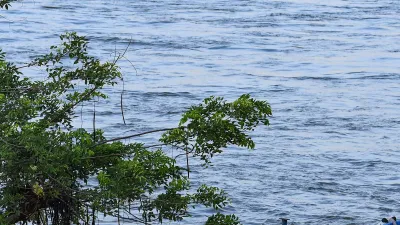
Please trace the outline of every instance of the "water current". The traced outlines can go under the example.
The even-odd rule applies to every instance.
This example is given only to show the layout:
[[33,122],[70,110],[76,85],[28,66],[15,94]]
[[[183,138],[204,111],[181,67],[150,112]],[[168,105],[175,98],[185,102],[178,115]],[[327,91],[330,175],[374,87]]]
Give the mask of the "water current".
[[[251,134],[256,143],[256,150],[252,151],[236,148],[229,148],[214,160],[214,166],[206,169],[194,161],[192,166],[194,183],[208,183],[225,189],[232,199],[232,205],[223,212],[237,214],[245,225],[279,224],[278,217],[288,217],[296,224],[325,224],[340,225],[375,224],[383,217],[393,215],[400,217],[400,91],[400,2],[396,0],[331,0],[327,1],[307,0],[189,0],[118,0],[113,1],[95,0],[27,0],[14,3],[9,11],[2,11],[0,19],[0,47],[8,53],[8,60],[22,64],[47,51],[48,46],[59,43],[58,35],[66,31],[75,31],[90,38],[91,54],[106,60],[112,59],[116,50],[120,52],[132,43],[126,55],[136,69],[125,59],[120,61],[125,81],[124,107],[127,125],[123,125],[119,102],[122,85],[107,89],[110,99],[97,106],[98,127],[104,128],[109,137],[121,136],[154,129],[176,126],[181,113],[192,104],[196,104],[209,95],[222,96],[230,100],[246,92],[257,98],[269,101],[273,109],[270,126],[259,128]],[[186,219],[178,224],[201,224],[213,210],[200,208],[193,211],[193,217]],[[90,127],[92,106],[84,106],[82,118],[75,122],[79,126]],[[43,78],[43,71],[36,69],[24,72],[37,79]],[[156,144],[158,133],[139,140]],[[116,224],[113,219],[103,224]]]

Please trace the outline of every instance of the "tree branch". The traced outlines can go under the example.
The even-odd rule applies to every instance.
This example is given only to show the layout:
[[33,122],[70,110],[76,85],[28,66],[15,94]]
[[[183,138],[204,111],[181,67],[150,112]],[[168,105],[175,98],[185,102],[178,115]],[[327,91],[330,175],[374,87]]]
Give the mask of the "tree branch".
[[145,132],[132,135],[131,135],[120,137],[115,138],[103,141],[98,143],[93,146],[94,147],[107,143],[115,141],[122,140],[134,137],[136,137],[148,134],[153,133],[164,131],[170,131],[168,130],[178,129],[176,128],[163,128],[165,129],[161,129],[153,130]]

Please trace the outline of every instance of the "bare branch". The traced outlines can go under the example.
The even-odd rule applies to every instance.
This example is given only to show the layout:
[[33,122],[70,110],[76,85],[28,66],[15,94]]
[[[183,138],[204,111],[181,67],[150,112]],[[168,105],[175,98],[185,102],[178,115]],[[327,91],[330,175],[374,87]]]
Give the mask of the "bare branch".
[[115,138],[103,141],[96,144],[93,147],[107,143],[115,141],[127,139],[144,135],[148,134],[153,133],[159,132],[173,130],[178,128],[165,128],[163,129],[159,129],[145,132],[132,135],[131,135],[120,137]]

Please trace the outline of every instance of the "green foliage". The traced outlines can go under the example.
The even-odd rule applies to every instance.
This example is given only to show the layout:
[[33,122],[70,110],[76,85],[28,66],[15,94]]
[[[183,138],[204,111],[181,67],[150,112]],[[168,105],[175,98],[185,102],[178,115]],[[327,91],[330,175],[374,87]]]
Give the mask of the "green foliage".
[[206,225],[240,225],[239,218],[234,215],[224,215],[220,213],[218,213],[209,217],[206,223]]
[[258,101],[245,94],[233,102],[229,103],[224,100],[220,97],[210,97],[204,100],[203,104],[196,106],[192,106],[183,116],[179,124],[179,128],[167,132],[162,136],[161,141],[167,144],[177,146],[183,149],[187,149],[187,151],[195,156],[199,156],[205,163],[209,163],[211,158],[216,154],[221,153],[223,148],[230,144],[246,147],[250,149],[254,149],[255,145],[251,138],[245,132],[251,131],[261,122],[266,125],[270,124],[267,117],[272,114],[271,109],[268,103],[264,101]]
[[[47,73],[45,81],[35,81],[23,77],[18,67],[6,61],[5,54],[0,51],[0,215],[0,224],[13,224],[19,222],[32,222],[46,224],[50,221],[52,225],[63,224],[93,224],[99,212],[107,216],[114,216],[120,219],[122,212],[129,215],[129,220],[141,223],[169,220],[178,221],[190,215],[189,208],[200,204],[218,210],[230,203],[227,194],[218,188],[201,185],[195,192],[191,186],[188,177],[184,175],[185,170],[172,158],[166,155],[162,148],[151,150],[145,147],[144,143],[125,144],[121,142],[107,140],[102,130],[88,131],[84,129],[77,129],[72,126],[76,107],[95,98],[104,98],[108,97],[101,91],[104,86],[115,85],[121,77],[116,61],[104,63],[87,53],[88,40],[74,33],[68,33],[60,36],[61,44],[50,48],[50,53],[36,59],[25,67],[43,67]],[[166,148],[173,146],[181,150],[184,155],[198,157],[208,163],[214,155],[219,153],[230,144],[253,149],[255,144],[248,135],[260,122],[268,126],[268,117],[271,113],[270,106],[264,101],[257,101],[246,94],[235,101],[227,102],[221,98],[209,97],[200,105],[191,107],[183,116],[177,128],[164,133],[160,140]],[[239,224],[237,216],[225,216],[218,213],[209,218],[207,224]]]
[[222,190],[216,187],[209,187],[203,184],[203,185],[198,188],[197,192],[194,196],[196,203],[201,204],[202,204],[208,207],[212,207],[217,210],[222,208],[228,204],[229,200],[225,192]]
[[0,8],[2,8],[8,10],[11,5],[10,4],[11,0],[0,0]]

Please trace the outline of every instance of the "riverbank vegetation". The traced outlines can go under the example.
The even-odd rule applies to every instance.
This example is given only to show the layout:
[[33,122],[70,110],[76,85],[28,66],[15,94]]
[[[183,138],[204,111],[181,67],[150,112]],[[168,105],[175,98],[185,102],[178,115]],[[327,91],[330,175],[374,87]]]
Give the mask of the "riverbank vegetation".
[[[118,84],[122,78],[118,65],[121,55],[109,62],[102,62],[95,57],[90,55],[87,49],[88,39],[73,33],[67,33],[60,36],[60,44],[51,46],[48,54],[42,56],[25,65],[18,66],[7,61],[5,52],[0,52],[0,224],[25,223],[62,225],[73,224],[96,224],[100,216],[111,216],[117,218],[118,223],[125,221],[147,224],[166,221],[179,221],[190,215],[190,208],[200,205],[214,208],[216,213],[209,217],[206,224],[240,224],[239,218],[234,215],[224,215],[218,211],[229,203],[228,195],[221,189],[204,184],[196,188],[191,186],[190,177],[189,157],[197,157],[206,166],[212,163],[212,158],[232,144],[251,149],[256,146],[248,134],[259,124],[268,125],[271,108],[267,102],[256,100],[245,94],[233,102],[227,102],[223,98],[211,96],[199,104],[191,107],[185,112],[175,128],[156,130],[107,140],[104,130],[96,129],[94,120],[92,129],[77,128],[72,125],[77,107],[96,98],[108,98],[102,88]],[[121,140],[162,131],[164,131],[159,140],[161,144],[153,150],[144,143],[133,142],[126,144]],[[42,81],[29,79],[29,74],[22,74],[21,70],[28,67],[39,67],[44,69],[46,79]],[[165,154],[165,148],[175,148],[181,153],[174,157]],[[177,157],[186,157],[186,164],[177,164]],[[7,10],[10,2],[2,0],[0,6]]]

